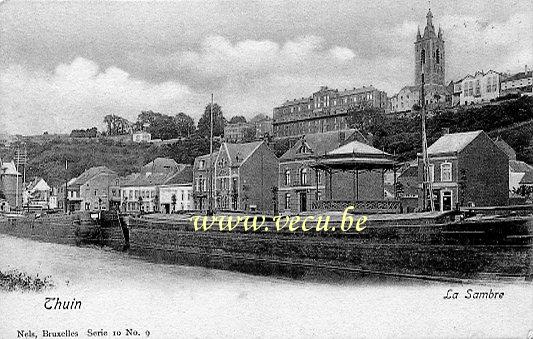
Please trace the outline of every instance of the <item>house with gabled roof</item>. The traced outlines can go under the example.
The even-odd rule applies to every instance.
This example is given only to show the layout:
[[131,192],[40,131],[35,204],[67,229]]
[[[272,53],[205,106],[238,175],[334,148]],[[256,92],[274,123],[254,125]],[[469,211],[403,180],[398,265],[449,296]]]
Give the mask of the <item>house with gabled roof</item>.
[[275,195],[274,194],[277,183],[278,159],[264,140],[255,142],[234,144],[230,143],[223,143],[220,147],[214,166],[214,196],[215,208],[219,210],[230,210],[251,211],[272,212],[274,208]]
[[[445,211],[454,209],[456,205],[463,206],[501,206],[508,205],[509,199],[509,157],[485,132],[480,130],[469,132],[445,134],[429,147],[427,151],[429,159],[429,180],[433,189],[432,193],[436,210]],[[423,167],[422,155],[418,153],[419,208],[422,208],[424,196],[429,196],[429,191],[424,195],[422,190],[423,174]]]
[[159,210],[163,213],[174,213],[178,211],[190,210],[193,209],[193,185],[192,187],[193,171],[191,165],[187,165],[177,171],[163,184],[158,186],[159,206]]
[[[70,212],[83,210],[90,211],[109,209],[109,188],[115,183],[118,178],[118,174],[105,166],[99,166],[90,168],[74,179],[68,182],[67,187],[67,192],[66,203]],[[63,196],[63,204],[66,198]]]
[[[353,198],[353,176],[351,172],[338,172],[332,173],[331,180],[326,181],[326,172],[312,167],[318,157],[335,154],[331,152],[344,152],[343,146],[354,147],[356,142],[361,151],[373,152],[378,150],[368,145],[367,139],[356,129],[344,130],[304,135],[288,150],[280,158],[278,181],[278,195],[279,211],[283,213],[294,213],[310,211],[314,202],[326,198],[326,186],[331,183],[333,195],[332,199],[343,200],[349,200]],[[380,173],[361,172],[359,178],[361,199],[381,199],[383,191]]]
[[51,188],[44,179],[39,177],[35,177],[31,182],[26,185],[23,196],[23,205],[28,207],[30,206],[39,206],[42,208],[49,208],[49,201],[51,196],[52,190]]

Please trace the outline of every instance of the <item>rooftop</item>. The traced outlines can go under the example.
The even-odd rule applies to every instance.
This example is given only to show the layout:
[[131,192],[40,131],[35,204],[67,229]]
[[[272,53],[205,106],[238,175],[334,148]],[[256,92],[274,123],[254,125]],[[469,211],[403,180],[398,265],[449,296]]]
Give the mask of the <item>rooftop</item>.
[[322,133],[306,134],[292,147],[283,154],[280,159],[293,159],[298,157],[298,151],[303,142],[309,149],[310,153],[301,155],[304,157],[309,157],[309,155],[324,155],[328,152],[337,148],[345,143],[349,140],[357,139],[358,140],[365,141],[365,139],[360,132],[355,129],[345,129],[347,130],[331,131]]
[[230,160],[230,164],[234,166],[239,164],[256,150],[263,142],[261,141],[254,142],[237,144],[229,143],[224,143],[223,147],[225,147],[229,156]]
[[72,182],[67,185],[71,186],[80,186],[86,183],[87,181],[100,174],[115,174],[117,173],[113,171],[105,166],[96,166],[98,167],[94,167],[90,168],[84,172],[79,176]]
[[339,155],[360,154],[383,155],[391,156],[387,153],[371,146],[358,141],[352,141],[347,144],[331,151],[326,154],[331,155]]
[[428,155],[433,155],[445,153],[456,153],[461,151],[484,131],[479,130],[477,131],[458,133],[452,133],[446,134],[441,137],[427,149]]

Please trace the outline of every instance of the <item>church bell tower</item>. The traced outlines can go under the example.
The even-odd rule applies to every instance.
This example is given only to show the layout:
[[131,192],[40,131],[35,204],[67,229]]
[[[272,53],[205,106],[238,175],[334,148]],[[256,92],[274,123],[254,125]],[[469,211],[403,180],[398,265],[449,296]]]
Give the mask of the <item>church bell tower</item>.
[[443,35],[443,33],[439,26],[438,34],[436,33],[432,22],[433,16],[431,10],[429,10],[426,16],[427,21],[423,36],[418,28],[415,45],[415,85],[420,85],[422,81],[422,74],[425,74],[425,84],[432,84],[445,86],[445,53]]

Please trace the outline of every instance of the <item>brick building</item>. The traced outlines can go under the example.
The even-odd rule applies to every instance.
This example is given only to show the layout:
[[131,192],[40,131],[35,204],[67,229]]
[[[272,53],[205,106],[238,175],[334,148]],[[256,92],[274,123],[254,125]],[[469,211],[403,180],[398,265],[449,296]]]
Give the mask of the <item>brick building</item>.
[[273,127],[273,135],[276,137],[285,137],[347,129],[348,125],[347,117],[349,109],[368,106],[385,110],[388,106],[388,101],[386,93],[376,89],[372,86],[340,91],[323,86],[309,97],[287,101],[281,106],[274,108],[272,125]]
[[278,159],[264,141],[238,144],[223,143],[220,148],[214,164],[215,172],[214,180],[215,184],[215,207],[219,210],[241,210],[246,211],[253,210],[265,212],[273,211],[274,202],[273,189],[277,184]]
[[[349,201],[360,200],[372,200],[383,199],[383,189],[382,174],[375,171],[358,171],[356,176],[354,171],[336,171],[329,174],[325,171],[312,167],[318,156],[330,155],[337,150],[342,151],[341,146],[348,145],[364,145],[364,152],[371,151],[382,152],[367,145],[367,141],[359,131],[350,128],[350,130],[336,131],[305,135],[291,148],[281,156],[279,165],[278,196],[279,211],[283,213],[295,213],[309,211],[314,202],[325,200]],[[330,192],[331,196],[327,196],[326,192]],[[354,191],[357,185],[357,193]]]
[[[214,177],[214,162],[218,155],[218,152],[213,152],[211,159],[211,166],[209,161],[210,157],[209,153],[195,158],[193,166],[193,197],[194,209],[202,211],[207,211],[209,207],[209,179],[210,171],[209,167],[212,166],[213,174],[213,179]],[[212,192],[214,193],[214,179],[212,184],[213,188]]]
[[[430,162],[429,177],[432,184],[434,201],[436,210],[444,211],[453,209],[456,205],[495,206],[508,205],[509,197],[509,158],[485,132],[481,131],[448,134],[444,135],[428,148],[428,154]],[[419,208],[423,206],[422,182],[423,174],[423,164],[421,155],[418,154]]]
[[[324,172],[310,167],[315,161],[316,157],[327,153],[352,140],[366,141],[364,137],[355,129],[349,129],[345,130],[325,132],[325,133],[308,134],[303,136],[288,150],[280,157],[278,176],[278,210],[285,213],[290,212],[295,213],[309,210],[312,203],[323,198],[325,193],[326,183]],[[340,180],[339,185],[343,185],[347,179],[339,174],[334,178],[336,182]]]

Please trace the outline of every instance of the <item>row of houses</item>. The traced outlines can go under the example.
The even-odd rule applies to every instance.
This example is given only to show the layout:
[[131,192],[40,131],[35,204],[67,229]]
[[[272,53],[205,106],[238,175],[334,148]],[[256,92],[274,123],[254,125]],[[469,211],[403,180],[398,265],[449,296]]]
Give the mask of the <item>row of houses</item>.
[[89,210],[87,211],[114,209],[126,212],[152,212],[173,213],[178,211],[191,209],[192,195],[192,165],[178,164],[173,159],[157,158],[155,160],[143,166],[139,172],[131,174],[125,177],[121,177],[114,171],[104,166],[93,167],[87,170],[77,177],[69,181],[66,185],[58,187],[58,208],[70,211]]
[[[121,177],[114,171],[104,166],[90,168],[64,185],[52,189],[42,178],[36,178],[16,192],[17,177],[22,182],[13,162],[2,163],[0,206],[4,212],[15,206],[36,206],[65,209],[69,211],[114,209],[132,213],[145,212],[174,213],[187,210],[256,211],[267,213],[298,213],[316,210],[335,210],[351,204],[363,204],[367,210],[388,208],[392,212],[421,210],[424,203],[423,180],[423,166],[421,157],[407,165],[395,163],[393,156],[371,146],[365,136],[355,129],[303,135],[278,159],[266,141],[243,143],[224,143],[211,155],[203,155],[196,158],[193,165],[179,164],[172,159],[158,158],[144,166],[136,173]],[[463,133],[445,133],[427,149],[430,161],[429,178],[432,188],[431,195],[438,210],[444,211],[467,205],[483,206],[506,205],[517,199],[516,190],[522,186],[533,186],[533,167],[517,159],[514,150],[501,139],[492,140],[483,130]],[[18,203],[14,200],[20,196],[22,200]]]

